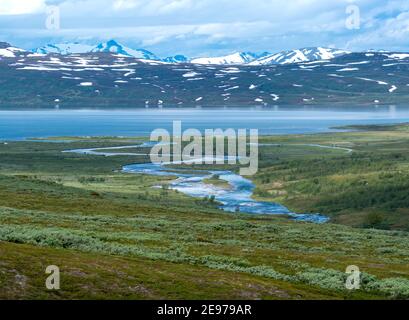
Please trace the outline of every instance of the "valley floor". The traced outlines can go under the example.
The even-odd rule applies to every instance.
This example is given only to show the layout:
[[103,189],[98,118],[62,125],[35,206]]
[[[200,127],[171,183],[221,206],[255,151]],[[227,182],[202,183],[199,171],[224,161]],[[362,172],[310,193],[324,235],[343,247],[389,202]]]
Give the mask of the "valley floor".
[[[166,188],[156,189],[151,186],[169,183],[170,177],[154,177],[120,173],[122,165],[147,161],[146,157],[82,155],[61,152],[72,149],[134,145],[144,140],[137,138],[68,138],[64,143],[61,138],[46,142],[9,142],[0,146],[0,298],[7,299],[221,299],[376,299],[409,297],[409,181],[409,126],[362,127],[365,131],[311,135],[262,137],[261,142],[271,146],[261,147],[260,172],[253,178],[257,186],[255,197],[265,200],[278,202],[297,212],[322,213],[332,218],[330,223],[321,225],[291,221],[284,216],[261,216],[224,213],[210,199],[194,199]],[[345,289],[346,269],[350,265],[357,265],[363,273],[361,290],[349,291]],[[50,291],[45,288],[45,270],[48,265],[58,265],[61,271],[61,291]]]

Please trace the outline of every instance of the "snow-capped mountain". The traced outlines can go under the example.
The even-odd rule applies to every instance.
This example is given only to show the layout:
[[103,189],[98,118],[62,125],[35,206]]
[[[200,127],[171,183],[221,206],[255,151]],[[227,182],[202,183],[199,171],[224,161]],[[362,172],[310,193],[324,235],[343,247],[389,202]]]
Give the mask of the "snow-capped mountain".
[[370,50],[366,50],[365,52],[372,53],[389,53],[390,51],[382,49],[368,49]]
[[95,46],[77,43],[62,43],[58,44],[48,44],[42,47],[34,49],[33,52],[39,54],[52,54],[50,53],[63,55],[76,54],[87,53],[91,51]]
[[183,55],[174,55],[176,56],[168,57],[162,60],[163,62],[172,63],[188,63],[190,59]]
[[194,59],[190,62],[196,64],[215,65],[263,65],[282,64],[282,65],[295,63],[306,62],[321,60],[328,60],[350,53],[347,51],[336,49],[318,47],[316,48],[306,48],[281,52],[275,54],[265,53],[259,55],[249,52],[238,52],[230,55],[210,58],[200,58]]
[[191,63],[195,64],[214,65],[236,65],[247,64],[268,54],[265,53],[261,55],[259,55],[249,52],[238,52],[233,54],[225,56],[206,58],[198,58],[191,60]]
[[90,45],[78,43],[71,43],[49,44],[45,46],[31,50],[35,53],[40,54],[56,54],[67,55],[74,54],[95,53],[104,52],[108,53],[112,53],[141,59],[154,60],[159,60],[157,56],[151,52],[143,49],[137,49],[137,50],[129,48],[120,44],[114,40],[112,40],[96,45]]
[[[77,43],[50,44],[33,50],[34,53],[41,54],[59,54],[64,55],[94,53],[111,53],[139,59],[160,61],[168,63],[189,63],[203,65],[249,65],[253,66],[270,65],[283,65],[296,63],[309,62],[320,60],[328,60],[351,53],[344,50],[320,47],[305,48],[280,52],[273,54],[266,52],[259,54],[248,52],[237,52],[226,56],[210,57],[201,57],[190,60],[189,58],[183,55],[176,55],[161,59],[153,53],[144,49],[133,49],[125,46],[114,40],[110,40],[99,44],[95,46]],[[12,52],[3,50],[2,55],[12,56]]]
[[122,55],[141,59],[152,60],[160,60],[156,55],[149,51],[142,49],[132,49],[124,46],[120,44],[114,40],[110,40],[110,41],[102,43],[97,46],[93,49],[92,48],[91,52],[105,52],[118,54]]
[[279,53],[269,55],[256,60],[249,63],[249,65],[263,65],[282,64],[280,65],[288,64],[321,60],[328,60],[344,55],[351,53],[343,50],[329,48],[315,47],[310,48],[306,48],[281,52]]
[[26,52],[25,50],[15,47],[12,46],[8,43],[4,42],[0,42],[0,57],[8,58],[12,58],[16,57],[16,55]]

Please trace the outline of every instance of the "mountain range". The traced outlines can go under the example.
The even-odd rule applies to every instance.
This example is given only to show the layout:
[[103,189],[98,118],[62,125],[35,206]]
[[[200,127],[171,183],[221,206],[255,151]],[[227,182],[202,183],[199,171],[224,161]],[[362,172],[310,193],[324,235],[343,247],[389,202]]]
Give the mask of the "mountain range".
[[237,52],[225,56],[213,57],[200,57],[191,59],[183,55],[176,55],[171,57],[161,58],[149,51],[144,49],[133,49],[120,44],[114,40],[107,41],[94,46],[77,43],[49,44],[45,46],[31,50],[35,53],[40,54],[60,54],[64,55],[71,54],[93,53],[100,52],[111,53],[141,59],[160,61],[170,63],[189,63],[209,65],[262,65],[287,64],[320,60],[327,60],[332,58],[351,53],[340,49],[323,48],[319,47],[315,48],[306,48],[286,51],[274,54],[267,52],[260,53],[248,52]]
[[155,106],[224,106],[228,107],[251,106],[299,105],[330,106],[392,105],[405,104],[409,101],[409,53],[380,51],[352,52],[318,47],[302,49],[273,54],[257,54],[248,53],[228,55],[224,57],[192,59],[179,55],[162,59],[148,51],[132,49],[111,41],[99,45],[86,47],[80,44],[49,45],[30,52],[0,41],[0,107],[96,107],[101,108]]

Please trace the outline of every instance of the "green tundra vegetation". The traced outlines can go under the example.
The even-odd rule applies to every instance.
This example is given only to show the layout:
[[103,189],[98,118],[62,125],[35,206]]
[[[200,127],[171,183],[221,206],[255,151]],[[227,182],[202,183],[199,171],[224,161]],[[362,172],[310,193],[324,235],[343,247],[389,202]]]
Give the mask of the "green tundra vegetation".
[[[272,137],[268,138],[269,141],[283,144],[263,151],[261,169],[255,179],[257,186],[256,193],[257,197],[276,201],[285,205],[296,212],[320,212],[332,217],[332,222],[357,227],[409,231],[409,126],[405,124],[392,126],[352,126],[347,128],[360,130],[356,132],[302,136]],[[336,148],[332,149],[307,146],[318,145]],[[304,144],[295,148],[295,144]]]
[[[268,201],[276,201],[299,213],[322,213],[332,218],[329,223],[320,225],[294,221],[284,216],[249,215],[222,212],[212,198],[200,199],[191,198],[166,187],[173,178],[121,173],[122,165],[147,161],[147,157],[123,155],[109,157],[61,152],[68,149],[131,146],[145,140],[141,138],[57,138],[44,141],[11,141],[0,145],[0,298],[7,299],[261,299],[409,299],[409,125],[375,127],[353,127],[354,131],[322,134],[261,137],[259,173],[252,178],[256,185],[255,197]],[[61,291],[48,291],[45,286],[47,265],[58,265],[61,271]],[[355,264],[362,272],[361,290],[345,290],[346,267]],[[225,186],[217,176],[206,182]]]

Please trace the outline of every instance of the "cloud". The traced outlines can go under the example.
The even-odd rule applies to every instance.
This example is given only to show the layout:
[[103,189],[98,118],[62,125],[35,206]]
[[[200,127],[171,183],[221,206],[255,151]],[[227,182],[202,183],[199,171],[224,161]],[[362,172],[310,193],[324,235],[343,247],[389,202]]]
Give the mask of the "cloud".
[[398,14],[396,17],[386,19],[378,26],[378,21],[374,22],[375,27],[371,28],[371,30],[366,31],[350,40],[347,45],[351,47],[358,47],[362,48],[362,46],[369,47],[377,47],[381,46],[386,49],[395,50],[408,50],[407,41],[409,37],[409,11]]
[[[45,0],[0,0],[0,37],[25,47],[33,44],[40,45],[45,42],[68,41],[86,39],[90,42],[114,38],[133,46],[141,46],[164,55],[179,51],[197,55],[204,53],[213,54],[229,53],[237,50],[274,51],[310,46],[334,46],[353,50],[373,48],[392,48],[409,49],[408,37],[409,5],[408,0],[234,0]],[[50,32],[44,28],[44,5],[59,4],[61,12],[61,30]],[[350,4],[359,6],[361,17],[361,27],[358,31],[346,29],[345,23],[347,16],[346,9]],[[19,14],[24,16],[15,16],[11,19],[6,18],[12,14]]]
[[40,12],[45,9],[45,0],[17,0],[12,1],[8,0],[0,0],[0,15],[16,15],[31,14],[35,13]]
[[193,0],[152,0],[148,1],[140,0],[113,0],[113,8],[118,11],[133,9],[138,9],[139,14],[146,15],[157,15],[170,14],[175,12],[179,10],[185,10],[193,6]]

